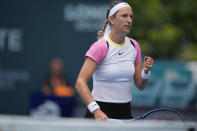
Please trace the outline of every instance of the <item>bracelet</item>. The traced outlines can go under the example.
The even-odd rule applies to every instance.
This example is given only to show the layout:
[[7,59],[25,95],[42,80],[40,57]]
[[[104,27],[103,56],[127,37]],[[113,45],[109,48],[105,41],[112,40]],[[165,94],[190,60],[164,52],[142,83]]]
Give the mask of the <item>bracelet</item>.
[[92,114],[96,109],[100,108],[98,104],[94,101],[90,103],[87,107]]
[[147,80],[149,77],[151,73],[149,69],[149,71],[147,75],[146,73],[145,75],[144,70],[142,70],[141,77],[143,80]]

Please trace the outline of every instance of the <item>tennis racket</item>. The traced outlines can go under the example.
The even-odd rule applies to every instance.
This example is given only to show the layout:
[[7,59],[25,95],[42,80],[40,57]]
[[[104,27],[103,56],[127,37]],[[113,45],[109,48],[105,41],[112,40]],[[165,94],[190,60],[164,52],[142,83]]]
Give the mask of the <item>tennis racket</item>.
[[164,120],[179,121],[184,121],[184,118],[182,114],[181,113],[169,108],[157,108],[159,109],[154,109],[150,111],[149,111],[143,115],[133,119],[134,120],[142,120],[140,119],[149,120]]
[[150,111],[149,111],[141,116],[137,117],[133,119],[128,120],[124,120],[110,119],[110,121],[114,122],[116,121],[119,122],[117,121],[122,122],[120,121],[124,122],[138,120],[163,120],[176,121],[180,121],[184,122],[184,118],[182,114],[181,113],[169,108],[157,108],[159,109],[154,109]]

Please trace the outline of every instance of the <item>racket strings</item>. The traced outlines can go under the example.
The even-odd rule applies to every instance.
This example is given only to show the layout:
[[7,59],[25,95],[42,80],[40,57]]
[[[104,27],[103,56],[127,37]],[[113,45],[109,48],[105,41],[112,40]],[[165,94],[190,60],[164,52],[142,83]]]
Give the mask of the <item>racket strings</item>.
[[183,116],[177,112],[169,111],[164,111],[166,110],[162,111],[153,112],[149,114],[145,117],[145,119],[150,120],[164,120],[179,121],[184,121]]

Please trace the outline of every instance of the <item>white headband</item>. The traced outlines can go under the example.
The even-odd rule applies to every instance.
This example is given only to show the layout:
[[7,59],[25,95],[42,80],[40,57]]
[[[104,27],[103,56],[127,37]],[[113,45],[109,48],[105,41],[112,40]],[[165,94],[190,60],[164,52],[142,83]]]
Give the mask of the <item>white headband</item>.
[[[128,3],[124,2],[120,3],[114,6],[110,11],[108,17],[108,21],[110,17],[111,16],[112,16],[119,10],[124,7],[127,7],[131,8],[131,7]],[[107,35],[108,37],[108,35],[111,31],[111,28],[110,23],[108,23],[105,30],[103,38],[104,37],[105,39]]]
[[108,17],[108,21],[110,17],[110,16],[114,15],[117,11],[124,7],[128,7],[131,8],[129,4],[124,2],[122,3],[120,3],[114,6],[110,11]]

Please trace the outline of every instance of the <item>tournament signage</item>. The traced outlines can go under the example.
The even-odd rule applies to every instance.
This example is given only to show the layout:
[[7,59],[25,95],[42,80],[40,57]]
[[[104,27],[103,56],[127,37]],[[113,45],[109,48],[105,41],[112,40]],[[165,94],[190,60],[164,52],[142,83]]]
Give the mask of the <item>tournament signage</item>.
[[95,32],[99,30],[102,26],[106,16],[105,17],[105,12],[107,8],[107,5],[105,4],[98,4],[100,5],[91,4],[79,3],[77,4],[69,3],[64,6],[64,20],[67,21],[72,22],[73,24],[74,30],[78,31],[79,32]]

